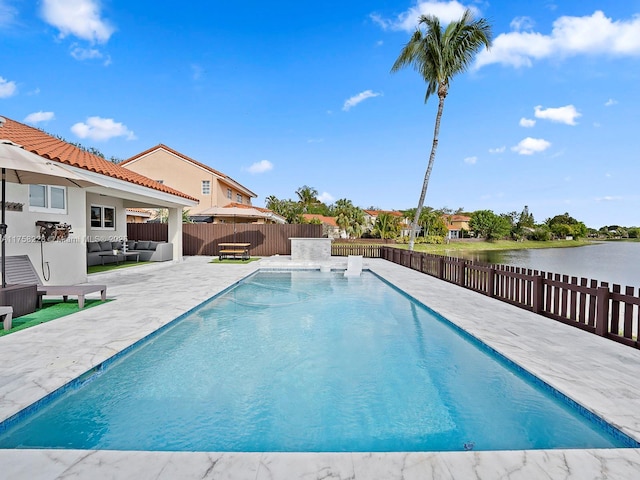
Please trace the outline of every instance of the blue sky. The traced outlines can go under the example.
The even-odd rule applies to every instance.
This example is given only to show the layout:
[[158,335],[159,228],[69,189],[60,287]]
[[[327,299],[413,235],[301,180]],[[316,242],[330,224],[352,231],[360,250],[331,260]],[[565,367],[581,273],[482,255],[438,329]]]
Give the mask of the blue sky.
[[490,209],[497,213],[521,211],[526,204],[537,221],[566,212],[594,228],[613,224],[640,226],[640,129],[640,0],[615,0],[423,2],[412,0],[289,1],[259,2],[135,0],[0,0],[0,114],[124,160],[161,142],[228,175],[258,194],[255,205],[263,205],[266,197],[295,198],[295,190],[305,184],[316,188],[327,203],[346,197],[362,208],[403,209],[416,207],[431,144],[437,97],[424,104],[425,83],[411,68],[391,75],[390,68],[415,28],[419,13],[433,13],[445,21],[458,18],[466,6],[493,24],[494,48],[478,56],[472,70],[455,78],[445,104],[438,151],[425,204],[437,208]]

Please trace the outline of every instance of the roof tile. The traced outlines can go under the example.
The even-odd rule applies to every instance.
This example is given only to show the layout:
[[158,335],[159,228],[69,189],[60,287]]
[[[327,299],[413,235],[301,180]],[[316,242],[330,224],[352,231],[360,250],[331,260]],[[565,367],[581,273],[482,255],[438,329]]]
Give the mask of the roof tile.
[[67,142],[52,136],[38,129],[4,117],[4,122],[0,124],[0,138],[9,140],[22,146],[27,150],[45,158],[114,178],[191,200],[197,201],[197,199],[177,190],[162,184],[89,152]]

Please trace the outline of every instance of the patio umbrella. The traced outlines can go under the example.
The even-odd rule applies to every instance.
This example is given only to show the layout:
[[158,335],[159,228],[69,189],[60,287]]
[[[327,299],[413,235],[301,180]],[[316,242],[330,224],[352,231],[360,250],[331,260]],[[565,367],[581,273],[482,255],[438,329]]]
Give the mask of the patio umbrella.
[[85,177],[75,172],[58,162],[46,159],[24,149],[20,146],[8,140],[0,140],[0,164],[2,177],[1,184],[1,216],[0,225],[1,259],[2,287],[6,287],[5,274],[5,238],[7,227],[5,219],[6,205],[5,194],[6,182],[25,184],[35,184],[54,185],[74,187],[88,187],[96,184]]

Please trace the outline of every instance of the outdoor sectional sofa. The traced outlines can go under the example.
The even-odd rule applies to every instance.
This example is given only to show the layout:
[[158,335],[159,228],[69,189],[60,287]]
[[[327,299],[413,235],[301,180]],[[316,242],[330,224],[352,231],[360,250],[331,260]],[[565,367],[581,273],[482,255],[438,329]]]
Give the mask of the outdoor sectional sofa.
[[[169,261],[173,259],[173,244],[165,242],[143,241],[127,241],[127,252],[134,252],[138,253],[138,261]],[[123,261],[125,257],[121,254],[117,257],[114,255],[102,256],[99,254],[111,252],[114,250],[123,251],[123,242],[119,241],[100,241],[98,242],[87,242],[87,266],[99,265]]]

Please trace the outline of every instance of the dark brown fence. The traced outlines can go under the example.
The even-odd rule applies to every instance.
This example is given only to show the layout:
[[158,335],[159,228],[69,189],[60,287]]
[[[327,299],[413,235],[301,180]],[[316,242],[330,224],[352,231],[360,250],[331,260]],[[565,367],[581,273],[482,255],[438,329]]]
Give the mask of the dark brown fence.
[[511,266],[482,264],[469,260],[415,252],[382,246],[381,257],[387,260],[478,292],[544,316],[639,349],[638,332],[640,324],[640,292],[634,287],[625,287],[623,294],[620,285],[613,285],[610,289],[607,283],[575,277]]
[[378,244],[369,244],[347,243],[337,243],[333,242],[331,246],[331,256],[361,255],[367,258],[381,258],[381,249],[382,245]]
[[[322,234],[322,226],[309,224],[299,225],[227,224],[216,224],[198,223],[194,224],[183,224],[183,255],[202,255],[213,256],[218,255],[218,243],[251,243],[249,253],[254,256],[291,255],[291,247],[289,238],[320,238]],[[129,223],[127,227],[127,238],[134,240],[168,241],[168,228],[167,224],[152,223],[140,224]]]

